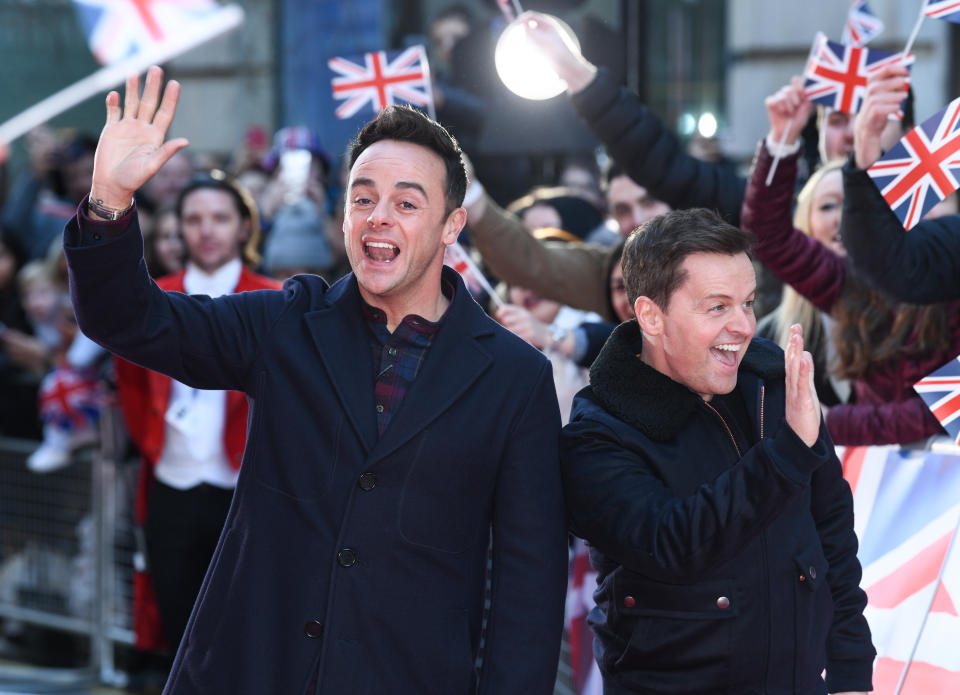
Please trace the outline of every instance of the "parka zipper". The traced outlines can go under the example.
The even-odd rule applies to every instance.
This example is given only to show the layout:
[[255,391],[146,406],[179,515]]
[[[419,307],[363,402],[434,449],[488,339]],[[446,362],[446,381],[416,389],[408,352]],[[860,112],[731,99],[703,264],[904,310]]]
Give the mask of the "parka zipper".
[[738,446],[730,428],[720,413],[712,406],[707,401],[703,401],[704,405],[714,413],[720,420],[726,430],[737,453],[738,461],[743,455]]
[[[770,610],[769,583],[769,571],[766,546],[766,532],[761,530],[760,537],[761,563],[763,575],[763,581],[766,591],[763,595],[764,607],[764,615],[768,615],[768,620],[764,624],[764,641],[766,648],[764,655],[762,694],[767,694],[767,685],[769,681],[769,665],[770,635],[771,627],[769,621]],[[764,437],[765,384],[761,384],[759,398],[759,435],[761,442]],[[724,426],[738,454],[738,459],[743,456],[729,426],[719,412],[706,401],[702,402],[716,415]]]

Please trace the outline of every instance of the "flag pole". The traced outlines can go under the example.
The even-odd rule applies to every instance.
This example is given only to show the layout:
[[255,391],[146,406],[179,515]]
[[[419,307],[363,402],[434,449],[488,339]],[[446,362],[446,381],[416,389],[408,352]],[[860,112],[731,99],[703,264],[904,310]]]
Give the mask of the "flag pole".
[[232,5],[224,8],[196,31],[185,34],[114,64],[106,66],[35,104],[0,125],[0,143],[9,143],[35,127],[102,91],[108,90],[123,82],[128,76],[141,73],[151,65],[163,62],[237,26],[243,21],[244,13],[240,7]]
[[513,21],[516,17],[512,6],[510,0],[497,0],[497,4],[504,16],[508,24]]
[[765,184],[768,188],[771,184],[778,165],[785,142],[790,129],[793,124],[793,117],[791,117],[785,127],[780,139],[776,153],[765,181]]
[[925,13],[924,11],[928,3],[927,0],[922,1],[919,14],[909,38],[903,51],[904,58],[908,55],[918,35],[920,29],[925,17]]
[[[778,166],[779,161],[781,157],[780,153],[785,145],[786,136],[793,123],[792,116],[785,128],[780,140],[778,148],[765,181],[766,188],[770,186]],[[826,40],[826,35],[819,31],[815,36],[814,41],[808,54],[808,58],[805,64],[804,71],[805,78],[813,58],[821,49]]]
[[960,510],[958,510],[957,521],[943,561],[941,565],[927,609],[924,613],[920,628],[914,642],[909,656],[904,666],[897,686],[894,695],[900,695],[905,683],[906,678],[922,637],[929,616],[938,591],[940,587],[954,547],[956,542],[957,536],[960,531]]

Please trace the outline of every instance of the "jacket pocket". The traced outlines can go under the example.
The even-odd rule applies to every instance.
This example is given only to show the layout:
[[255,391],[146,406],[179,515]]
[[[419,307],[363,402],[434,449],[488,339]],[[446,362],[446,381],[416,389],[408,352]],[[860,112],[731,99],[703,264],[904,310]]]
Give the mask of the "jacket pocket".
[[827,580],[828,565],[819,543],[809,545],[794,556],[795,571],[794,586],[795,605],[794,609],[795,631],[795,687],[798,692],[815,692],[822,687],[820,676],[825,666],[826,641],[834,614],[833,600]]
[[669,584],[641,578],[631,577],[614,587],[615,632],[620,633],[626,644],[623,653],[606,662],[610,671],[617,674],[615,680],[625,686],[653,689],[663,693],[688,692],[690,682],[727,683],[731,666],[735,620],[740,611],[735,581],[720,579],[685,585]]

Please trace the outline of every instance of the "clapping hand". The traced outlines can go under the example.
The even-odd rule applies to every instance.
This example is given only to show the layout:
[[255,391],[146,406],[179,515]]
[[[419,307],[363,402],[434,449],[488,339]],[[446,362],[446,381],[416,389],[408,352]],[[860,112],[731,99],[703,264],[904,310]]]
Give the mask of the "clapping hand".
[[812,447],[818,439],[821,419],[820,405],[814,382],[814,367],[811,354],[803,349],[803,343],[800,324],[794,324],[791,328],[791,333],[785,356],[786,382],[785,409],[787,423],[807,446]]

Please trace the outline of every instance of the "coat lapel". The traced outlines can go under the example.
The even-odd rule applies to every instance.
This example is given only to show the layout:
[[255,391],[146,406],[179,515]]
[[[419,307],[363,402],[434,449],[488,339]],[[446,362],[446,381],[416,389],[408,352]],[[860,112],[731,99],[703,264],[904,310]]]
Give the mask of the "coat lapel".
[[419,433],[467,392],[492,362],[492,355],[483,347],[476,337],[493,334],[493,325],[470,295],[468,290],[455,272],[444,268],[447,279],[456,285],[455,296],[442,326],[428,352],[421,371],[371,453],[370,463],[382,460]]
[[345,413],[367,452],[372,449],[377,440],[376,417],[374,409],[374,389],[372,369],[372,359],[366,336],[367,329],[363,321],[356,281],[351,273],[329,289],[326,296],[327,305],[303,315],[337,396],[342,404]]

